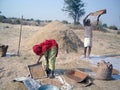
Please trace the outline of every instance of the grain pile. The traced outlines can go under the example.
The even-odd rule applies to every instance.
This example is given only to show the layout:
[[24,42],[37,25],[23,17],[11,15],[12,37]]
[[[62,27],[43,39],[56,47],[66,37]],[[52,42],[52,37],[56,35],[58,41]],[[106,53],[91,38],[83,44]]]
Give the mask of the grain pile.
[[59,46],[60,51],[61,50],[65,49],[63,50],[68,53],[72,51],[76,51],[75,52],[81,47],[83,47],[83,43],[82,42],[75,33],[71,30],[70,30],[69,26],[66,26],[68,25],[62,23],[58,21],[54,21],[45,26],[39,29],[38,32],[34,33],[32,37],[31,35],[31,37],[27,44],[28,46],[26,47],[31,47],[32,49],[32,46],[41,42],[47,39],[54,39],[58,42]]

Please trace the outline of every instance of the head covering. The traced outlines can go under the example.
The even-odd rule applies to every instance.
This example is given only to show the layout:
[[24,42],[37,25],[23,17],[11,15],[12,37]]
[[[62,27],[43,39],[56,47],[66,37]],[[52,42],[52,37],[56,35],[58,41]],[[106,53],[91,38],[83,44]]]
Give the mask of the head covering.
[[33,48],[34,53],[41,56],[42,52],[42,47],[41,49],[40,45],[34,45]]
[[58,50],[58,46],[57,42],[53,39],[49,39],[51,40],[46,40],[38,44],[33,46],[33,49],[34,53],[40,56],[42,55],[47,51],[55,46],[57,47],[57,51],[56,55],[57,57]]

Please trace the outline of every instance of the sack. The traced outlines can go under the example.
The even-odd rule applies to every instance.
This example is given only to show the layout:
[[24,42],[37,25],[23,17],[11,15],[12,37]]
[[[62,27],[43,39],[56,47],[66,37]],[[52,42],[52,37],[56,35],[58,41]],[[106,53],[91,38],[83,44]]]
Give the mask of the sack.
[[6,56],[7,51],[8,47],[8,45],[0,45],[0,56],[2,57]]
[[113,67],[111,63],[107,62],[106,63],[103,59],[102,61],[99,61],[101,62],[97,64],[98,68],[96,74],[95,79],[104,80],[108,80],[112,79],[112,71]]

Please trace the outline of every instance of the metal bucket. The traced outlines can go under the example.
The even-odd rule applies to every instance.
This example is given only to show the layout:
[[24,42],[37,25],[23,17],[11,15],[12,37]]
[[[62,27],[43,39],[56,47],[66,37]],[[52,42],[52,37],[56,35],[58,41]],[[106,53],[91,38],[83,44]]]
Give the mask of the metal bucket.
[[59,88],[53,85],[47,84],[49,85],[43,85],[38,89],[41,90],[59,90]]

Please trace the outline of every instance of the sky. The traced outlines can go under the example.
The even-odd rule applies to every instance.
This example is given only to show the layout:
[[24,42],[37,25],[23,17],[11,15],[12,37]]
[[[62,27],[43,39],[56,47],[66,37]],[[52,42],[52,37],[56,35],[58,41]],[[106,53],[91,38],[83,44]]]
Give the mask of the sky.
[[[0,0],[0,11],[2,12],[1,15],[3,15],[7,17],[16,17],[20,18],[22,16],[27,19],[31,19],[32,18],[36,20],[36,19],[43,20],[58,20],[63,21],[61,20],[66,20],[70,22],[74,22],[72,21],[74,20],[69,17],[67,12],[63,12],[62,10],[64,6],[64,0]],[[119,29],[120,27],[120,12],[119,8],[120,4],[119,0],[82,0],[85,4],[85,12],[86,12],[84,16],[80,19],[80,22],[82,22],[83,18],[88,14],[91,12],[94,12],[98,10],[104,9],[108,10],[106,11],[108,12],[100,17],[100,21],[107,24],[108,26],[112,25],[116,25]]]

